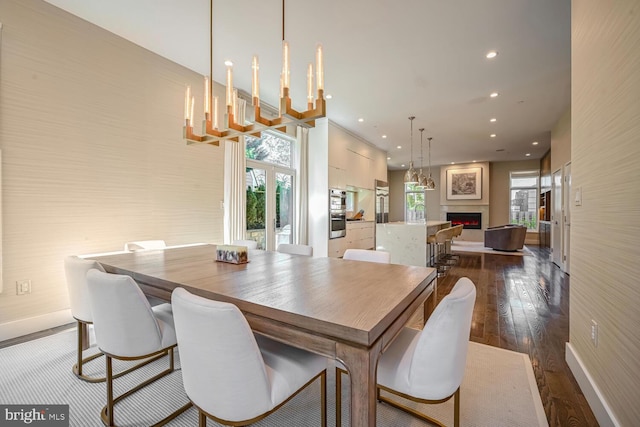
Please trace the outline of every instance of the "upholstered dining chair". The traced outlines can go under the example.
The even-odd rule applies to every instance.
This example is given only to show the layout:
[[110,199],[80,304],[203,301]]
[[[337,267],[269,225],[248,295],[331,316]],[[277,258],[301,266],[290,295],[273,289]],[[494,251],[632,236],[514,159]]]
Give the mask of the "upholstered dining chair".
[[298,244],[292,244],[282,243],[277,246],[277,251],[281,253],[285,253],[297,255],[309,256],[313,256],[313,247],[308,245]]
[[129,242],[125,243],[124,248],[125,251],[131,252],[145,250],[160,249],[164,249],[167,247],[164,240],[148,240],[144,241],[139,241]]
[[[106,381],[106,376],[93,376],[89,375],[84,372],[84,365],[89,362],[103,355],[100,351],[90,356],[83,357],[83,349],[90,347],[90,343],[86,341],[89,336],[89,327],[93,322],[90,301],[89,302],[86,274],[91,268],[104,271],[102,267],[98,262],[81,258],[77,256],[69,256],[64,258],[64,265],[69,297],[71,312],[77,323],[77,362],[72,368],[72,372],[79,378],[85,381],[94,383]],[[114,375],[115,379],[130,372],[141,366],[150,362],[150,360],[140,364],[121,371]]]
[[[454,397],[454,426],[459,427],[460,421],[460,388],[465,370],[471,323],[476,294],[475,286],[470,279],[463,277],[458,280],[449,294],[444,297],[430,316],[422,331],[405,327],[380,357],[377,369],[377,389],[378,399],[430,423],[443,426],[441,422],[405,406],[382,394],[380,390],[420,403],[442,403]],[[340,371],[336,377],[336,426],[341,426],[341,374],[345,372],[344,367],[340,364]]]
[[387,264],[390,263],[390,253],[385,251],[370,250],[362,249],[353,249],[351,248],[346,250],[343,256],[343,259],[348,260],[366,261],[370,262],[383,263]]
[[254,334],[241,311],[233,304],[207,299],[192,294],[182,288],[176,288],[171,295],[185,391],[199,412],[199,426],[204,427],[208,417],[224,425],[243,426],[251,424],[273,413],[317,378],[321,379],[321,424],[326,427],[326,358]]
[[[88,293],[92,311],[97,344],[100,350],[104,353],[106,360],[107,403],[101,411],[102,422],[107,426],[114,426],[114,407],[120,401],[150,384],[174,371],[174,349],[177,344],[171,305],[166,303],[152,308],[135,281],[130,276],[105,273],[96,269],[90,269],[87,274]],[[137,360],[169,354],[169,367],[161,372],[120,395],[114,398],[112,367],[112,360]],[[173,413],[153,425],[162,426],[192,406],[189,402]]]
[[77,325],[77,361],[72,370],[77,377],[85,381],[92,382],[101,382],[105,381],[106,377],[92,377],[84,374],[83,369],[84,364],[101,356],[103,353],[97,353],[89,357],[83,358],[83,348],[89,347],[89,343],[84,341],[88,336],[88,327],[93,321],[86,280],[86,273],[91,269],[96,269],[104,271],[101,265],[96,261],[83,259],[77,256],[69,256],[64,258],[64,265],[70,304],[71,314],[76,319]]
[[253,240],[233,240],[232,245],[242,246],[246,246],[248,250],[253,250],[258,248],[258,242]]

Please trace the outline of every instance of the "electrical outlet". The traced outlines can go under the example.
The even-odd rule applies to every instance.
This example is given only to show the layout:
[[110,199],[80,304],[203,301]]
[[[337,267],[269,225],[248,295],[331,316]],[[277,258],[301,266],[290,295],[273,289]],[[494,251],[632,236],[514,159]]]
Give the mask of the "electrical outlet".
[[598,325],[595,320],[591,319],[591,340],[595,348],[598,346]]
[[31,281],[29,280],[19,280],[21,281],[16,281],[16,289],[17,295],[31,294]]

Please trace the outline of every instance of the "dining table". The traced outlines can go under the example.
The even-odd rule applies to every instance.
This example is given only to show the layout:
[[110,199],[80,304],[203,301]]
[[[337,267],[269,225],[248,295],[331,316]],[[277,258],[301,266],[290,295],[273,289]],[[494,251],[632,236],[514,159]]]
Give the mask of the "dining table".
[[254,332],[265,335],[274,339],[342,362],[348,370],[350,383],[350,410],[351,427],[372,427],[376,425],[376,370],[379,356],[418,310],[424,310],[424,320],[434,308],[437,282],[435,268],[392,264],[382,264],[325,257],[309,257],[262,250],[249,250],[247,263],[235,264],[216,261],[216,244],[197,245],[90,257],[100,263],[107,272],[132,276],[146,295],[170,301],[172,291],[179,287],[206,298],[235,304],[243,313]]

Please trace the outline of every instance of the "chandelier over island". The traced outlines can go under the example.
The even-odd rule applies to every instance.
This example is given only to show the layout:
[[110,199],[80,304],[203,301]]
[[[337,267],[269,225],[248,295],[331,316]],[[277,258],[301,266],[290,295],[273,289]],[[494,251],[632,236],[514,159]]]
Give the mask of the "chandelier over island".
[[188,144],[204,143],[218,146],[220,141],[227,140],[238,141],[238,137],[246,135],[260,136],[261,131],[270,129],[285,133],[287,126],[300,126],[310,128],[315,126],[315,120],[326,116],[326,106],[324,96],[323,50],[321,44],[316,47],[316,96],[314,104],[313,81],[313,64],[309,62],[307,70],[307,110],[301,112],[292,108],[290,94],[290,67],[288,42],[284,38],[284,0],[283,5],[282,69],[280,77],[280,112],[278,117],[269,120],[261,115],[259,84],[259,64],[258,57],[254,56],[252,62],[252,104],[254,108],[254,116],[250,124],[238,123],[238,95],[233,86],[233,64],[226,61],[226,88],[224,122],[221,127],[218,120],[219,114],[219,104],[218,97],[213,95],[213,0],[210,1],[210,75],[204,78],[204,118],[201,135],[194,132],[194,110],[195,98],[191,93],[191,87],[187,86],[185,96],[183,135]]

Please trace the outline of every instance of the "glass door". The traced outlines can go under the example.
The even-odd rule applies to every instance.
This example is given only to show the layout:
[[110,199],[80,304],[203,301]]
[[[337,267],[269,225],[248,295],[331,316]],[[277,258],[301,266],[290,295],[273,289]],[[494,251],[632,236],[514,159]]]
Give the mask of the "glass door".
[[278,167],[259,161],[247,160],[246,193],[246,239],[257,240],[259,249],[276,250],[279,243],[293,243],[294,195],[294,172],[287,168]]
[[281,243],[293,243],[293,235],[292,231],[293,223],[293,185],[294,175],[288,172],[275,170],[275,206],[275,230],[276,240],[274,250]]

